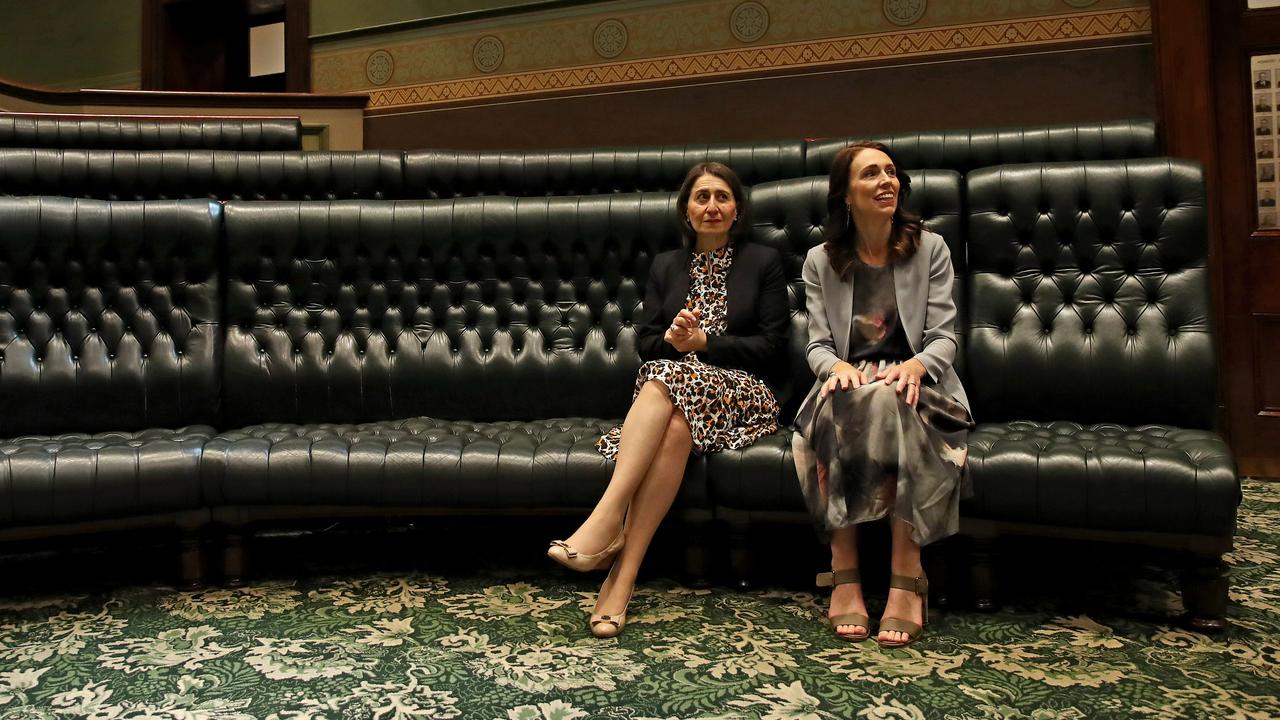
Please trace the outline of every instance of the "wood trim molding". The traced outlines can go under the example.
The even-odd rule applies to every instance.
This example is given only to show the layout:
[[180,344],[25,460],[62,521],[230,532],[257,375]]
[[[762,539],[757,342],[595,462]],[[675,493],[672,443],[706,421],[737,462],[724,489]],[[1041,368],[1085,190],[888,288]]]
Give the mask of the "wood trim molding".
[[[101,120],[157,121],[162,123],[199,122],[209,120],[274,120],[289,119],[288,115],[235,115],[219,114],[215,116],[204,114],[151,114],[128,112],[117,114],[95,112],[91,113],[77,112],[12,112],[0,111],[0,116],[7,118],[53,119],[84,120],[88,119]],[[298,115],[293,119],[300,119]]]
[[279,93],[231,93],[131,90],[109,90],[87,89],[71,91],[59,91],[0,79],[0,94],[43,104],[63,106],[131,106],[182,107],[197,106],[214,108],[221,107],[295,107],[307,109],[350,108],[366,108],[369,95],[360,93],[342,94]]
[[514,16],[591,4],[598,0],[532,0],[524,4],[478,10],[469,10],[446,15],[416,19],[311,35],[310,39],[316,41],[332,41],[380,35],[392,32],[399,32],[441,27],[496,18],[508,18]]

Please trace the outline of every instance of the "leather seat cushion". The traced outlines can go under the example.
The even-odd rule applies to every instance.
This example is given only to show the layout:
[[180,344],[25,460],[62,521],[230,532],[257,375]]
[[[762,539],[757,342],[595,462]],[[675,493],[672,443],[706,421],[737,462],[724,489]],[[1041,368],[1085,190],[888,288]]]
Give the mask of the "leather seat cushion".
[[717,507],[748,511],[806,512],[795,469],[791,448],[792,430],[782,429],[741,450],[729,450],[707,456],[707,470],[710,494]]
[[75,433],[51,436],[33,435],[0,440],[0,527],[41,525],[134,517],[202,508],[199,472],[202,445],[216,433],[211,427],[195,425],[176,429],[150,429],[138,432]]
[[969,438],[969,459],[974,496],[962,504],[961,516],[1002,521],[1087,529],[1223,535],[1232,536],[1240,490],[1231,453],[1225,442],[1212,432],[1159,425],[1128,426],[1112,424],[1081,425],[1073,422],[1017,422],[980,424]]
[[[264,423],[220,434],[205,446],[204,485],[211,504],[245,506],[377,506],[467,509],[583,508],[595,505],[614,468],[594,447],[596,440],[616,422],[592,417],[482,423],[419,417],[357,424],[314,424]],[[680,503],[705,503],[705,486],[698,462],[691,462],[682,491]]]

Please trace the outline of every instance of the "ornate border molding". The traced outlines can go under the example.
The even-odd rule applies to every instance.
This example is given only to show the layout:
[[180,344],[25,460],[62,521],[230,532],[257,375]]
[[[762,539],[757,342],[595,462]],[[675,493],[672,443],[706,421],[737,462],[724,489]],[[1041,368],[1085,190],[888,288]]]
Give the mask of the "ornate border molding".
[[907,30],[683,55],[409,85],[369,91],[368,110],[375,111],[420,106],[455,104],[560,92],[624,87],[666,81],[675,81],[783,71],[840,64],[862,64],[1038,46],[1089,43],[1105,40],[1147,37],[1151,32],[1151,10],[1132,8],[1015,20]]

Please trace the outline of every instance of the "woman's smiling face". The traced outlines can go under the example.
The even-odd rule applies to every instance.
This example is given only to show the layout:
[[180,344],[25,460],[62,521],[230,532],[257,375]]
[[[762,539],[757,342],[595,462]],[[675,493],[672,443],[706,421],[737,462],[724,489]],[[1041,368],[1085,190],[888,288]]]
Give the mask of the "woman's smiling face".
[[896,210],[900,187],[897,170],[889,156],[879,150],[872,148],[865,148],[855,154],[851,159],[851,169],[849,185],[846,201],[853,216],[870,218],[880,216],[891,218]]

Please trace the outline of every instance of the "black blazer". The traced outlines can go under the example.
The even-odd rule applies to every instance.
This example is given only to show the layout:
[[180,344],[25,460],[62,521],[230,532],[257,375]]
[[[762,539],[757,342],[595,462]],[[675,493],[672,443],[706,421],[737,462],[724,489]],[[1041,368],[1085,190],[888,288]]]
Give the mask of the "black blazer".
[[[734,257],[727,280],[727,329],[724,335],[708,335],[706,350],[698,353],[699,358],[710,364],[747,371],[776,387],[785,370],[784,352],[789,320],[786,281],[779,252],[771,248],[747,242],[735,244]],[[684,356],[662,338],[673,319],[685,305],[690,287],[689,265],[691,254],[686,248],[657,254],[650,268],[645,291],[643,313],[638,328],[638,349],[642,360],[678,359]]]

